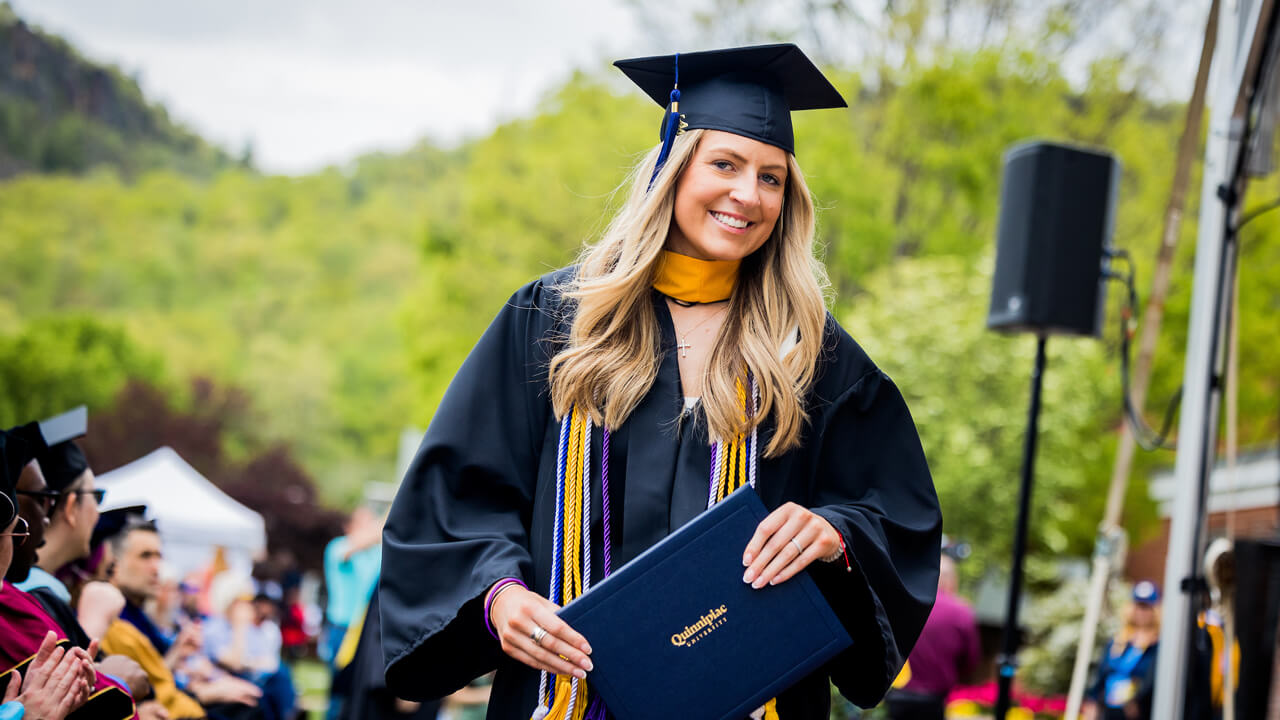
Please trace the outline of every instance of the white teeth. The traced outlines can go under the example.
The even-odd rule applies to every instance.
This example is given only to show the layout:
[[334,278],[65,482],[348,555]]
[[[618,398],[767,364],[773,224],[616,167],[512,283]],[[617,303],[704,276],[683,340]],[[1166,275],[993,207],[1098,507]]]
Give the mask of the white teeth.
[[718,220],[723,223],[732,227],[740,229],[745,228],[750,224],[748,221],[739,219],[720,213],[713,211],[711,214]]

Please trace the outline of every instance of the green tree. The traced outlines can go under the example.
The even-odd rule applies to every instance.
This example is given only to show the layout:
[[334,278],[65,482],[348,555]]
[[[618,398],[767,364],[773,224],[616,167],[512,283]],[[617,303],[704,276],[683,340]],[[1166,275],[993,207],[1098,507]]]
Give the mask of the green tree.
[[138,347],[122,329],[83,314],[54,316],[32,321],[24,331],[12,336],[0,336],[0,427],[7,427],[45,418],[81,404],[97,409],[106,408],[130,378],[143,377],[164,380],[163,364],[156,356]]

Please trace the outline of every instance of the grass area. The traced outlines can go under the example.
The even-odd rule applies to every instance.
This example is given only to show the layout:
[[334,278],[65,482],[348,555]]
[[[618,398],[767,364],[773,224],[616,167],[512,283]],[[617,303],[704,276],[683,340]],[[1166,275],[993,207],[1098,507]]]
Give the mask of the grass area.
[[291,674],[298,694],[298,706],[306,712],[306,717],[310,720],[322,720],[327,709],[330,674],[327,665],[318,659],[308,658],[290,663]]

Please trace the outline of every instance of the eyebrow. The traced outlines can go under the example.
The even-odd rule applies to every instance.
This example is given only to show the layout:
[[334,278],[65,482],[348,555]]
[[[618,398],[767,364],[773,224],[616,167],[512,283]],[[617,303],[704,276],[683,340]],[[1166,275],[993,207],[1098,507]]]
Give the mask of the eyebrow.
[[[729,156],[738,161],[744,163],[748,162],[747,158],[734,150],[727,147],[713,147],[709,149],[709,153],[722,153]],[[784,165],[772,164],[761,166],[761,170],[776,171],[781,171],[784,175],[788,169]]]

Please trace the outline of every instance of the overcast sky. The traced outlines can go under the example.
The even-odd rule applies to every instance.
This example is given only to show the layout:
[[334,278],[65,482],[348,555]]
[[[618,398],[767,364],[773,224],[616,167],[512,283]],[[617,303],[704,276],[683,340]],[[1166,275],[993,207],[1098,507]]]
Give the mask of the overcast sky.
[[[164,103],[173,117],[234,154],[251,141],[258,167],[268,172],[305,173],[375,150],[401,150],[424,137],[446,143],[488,131],[503,119],[528,113],[542,94],[562,81],[575,68],[599,68],[614,58],[674,51],[661,45],[622,0],[136,0],[8,0],[22,18],[68,39],[90,60],[112,63],[138,78],[147,98]],[[1185,50],[1173,54],[1165,87],[1173,98],[1189,95],[1208,0],[1181,0],[1183,11],[1167,42]]]
[[364,151],[403,149],[424,136],[447,142],[492,128],[500,119],[528,112],[542,93],[559,82],[575,67],[596,67],[627,52],[627,38],[635,37],[632,14],[617,0],[540,0],[529,2],[406,0],[99,0],[9,0],[21,18],[69,39],[89,59],[115,64],[139,79],[147,98],[163,102],[175,118],[235,153],[251,139],[258,165],[268,172],[299,173],[348,160]]

